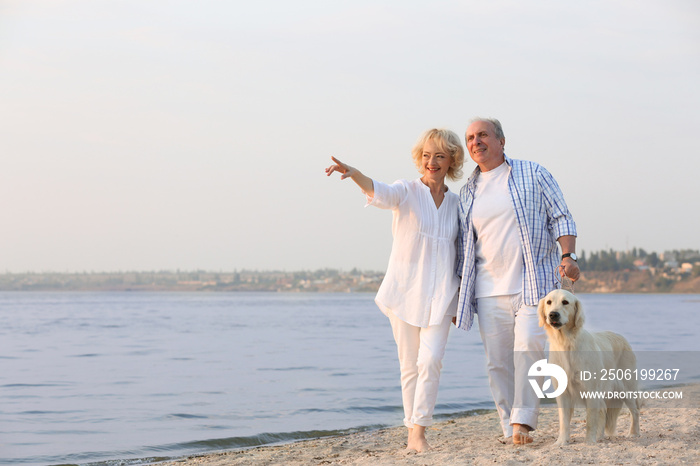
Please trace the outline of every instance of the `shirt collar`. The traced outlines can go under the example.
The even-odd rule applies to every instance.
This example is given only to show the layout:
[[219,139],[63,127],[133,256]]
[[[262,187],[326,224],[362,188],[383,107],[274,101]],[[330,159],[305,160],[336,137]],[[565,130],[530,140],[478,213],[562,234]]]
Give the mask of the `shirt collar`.
[[[415,181],[417,183],[425,188],[425,189],[430,190],[430,189],[428,186],[424,184],[421,178],[416,178]],[[446,189],[444,192],[446,193],[450,192],[450,190],[449,185],[448,187],[446,183],[444,185]]]
[[[467,181],[468,184],[473,185],[475,184],[476,180],[476,179],[481,172],[481,170],[478,164],[470,176]],[[504,152],[504,159],[507,164],[512,167],[512,161]]]

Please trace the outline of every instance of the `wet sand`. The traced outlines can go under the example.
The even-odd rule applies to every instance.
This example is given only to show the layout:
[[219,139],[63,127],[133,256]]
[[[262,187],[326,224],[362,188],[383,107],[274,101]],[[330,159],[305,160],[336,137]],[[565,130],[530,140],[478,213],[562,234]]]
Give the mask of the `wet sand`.
[[399,427],[272,446],[194,456],[159,464],[177,466],[203,465],[210,466],[237,465],[330,465],[336,464],[357,465],[420,465],[437,466],[460,464],[504,464],[508,465],[529,464],[537,465],[570,464],[664,465],[673,464],[700,464],[700,391],[700,384],[670,389],[683,392],[686,407],[680,408],[677,400],[647,401],[640,415],[641,436],[636,438],[625,437],[630,425],[630,413],[624,408],[618,421],[617,435],[590,445],[584,443],[585,429],[585,409],[577,408],[571,425],[572,443],[560,448],[553,445],[558,435],[558,414],[555,405],[545,405],[541,410],[538,429],[533,433],[534,443],[524,446],[503,443],[496,411],[483,414],[457,417],[436,423],[427,430],[426,434],[432,450],[422,453],[406,450],[406,428]]

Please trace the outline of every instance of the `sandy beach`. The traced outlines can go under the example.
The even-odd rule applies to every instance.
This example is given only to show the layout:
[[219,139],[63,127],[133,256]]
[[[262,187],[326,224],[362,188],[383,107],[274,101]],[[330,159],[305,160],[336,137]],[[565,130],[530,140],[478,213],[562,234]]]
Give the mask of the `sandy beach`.
[[593,445],[585,444],[585,410],[577,407],[572,424],[572,443],[561,448],[553,446],[558,434],[558,415],[555,405],[547,405],[542,408],[534,443],[526,446],[516,446],[511,443],[504,444],[495,411],[483,414],[458,417],[435,423],[426,433],[433,450],[419,454],[405,449],[406,428],[398,427],[280,445],[194,456],[159,464],[176,466],[189,465],[221,466],[226,465],[315,465],[339,464],[358,465],[383,464],[389,465],[520,464],[546,465],[557,464],[623,464],[645,465],[700,464],[700,409],[697,402],[700,398],[700,385],[690,385],[667,390],[683,391],[684,406],[693,406],[680,408],[677,400],[650,401],[641,409],[641,436],[636,438],[625,437],[630,425],[629,411],[623,410],[618,422],[617,436],[604,439]]

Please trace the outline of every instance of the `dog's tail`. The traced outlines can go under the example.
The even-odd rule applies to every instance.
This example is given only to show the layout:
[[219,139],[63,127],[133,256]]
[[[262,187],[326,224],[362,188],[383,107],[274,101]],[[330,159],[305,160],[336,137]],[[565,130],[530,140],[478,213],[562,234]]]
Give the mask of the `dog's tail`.
[[608,406],[605,412],[605,424],[604,429],[605,435],[610,436],[614,436],[616,428],[617,420],[621,410],[621,403],[616,402],[613,406]]

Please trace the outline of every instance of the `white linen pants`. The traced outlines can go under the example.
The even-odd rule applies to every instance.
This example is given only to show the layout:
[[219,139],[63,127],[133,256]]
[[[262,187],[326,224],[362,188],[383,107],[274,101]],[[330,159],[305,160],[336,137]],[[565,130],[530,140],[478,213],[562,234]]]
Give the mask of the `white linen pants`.
[[413,428],[414,424],[426,427],[432,425],[432,418],[438,392],[440,374],[442,366],[442,361],[453,316],[446,316],[441,324],[423,328],[414,326],[399,319],[393,313],[389,313],[393,333],[397,346],[401,375],[402,396],[404,411],[404,423],[406,427]]
[[539,410],[539,400],[528,380],[528,370],[533,363],[545,357],[544,351],[546,336],[544,329],[538,326],[537,306],[530,306],[522,304],[522,293],[511,295],[477,298],[477,312],[480,332],[485,351],[490,388],[501,422],[504,437],[511,437],[513,432],[512,424],[524,424],[536,429]]

